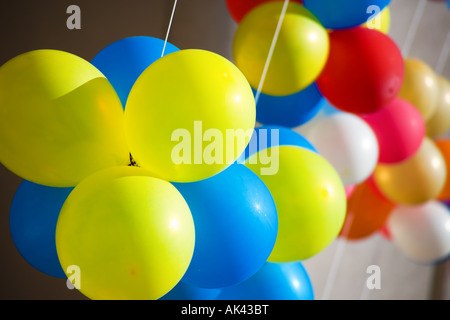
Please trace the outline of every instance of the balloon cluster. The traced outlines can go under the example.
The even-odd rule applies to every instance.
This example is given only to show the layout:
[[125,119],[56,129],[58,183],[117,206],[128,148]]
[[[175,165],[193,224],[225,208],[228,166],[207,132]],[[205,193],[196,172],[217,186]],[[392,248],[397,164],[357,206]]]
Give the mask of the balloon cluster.
[[[24,179],[13,200],[10,215],[11,234],[18,251],[35,268],[54,277],[71,277],[72,265],[81,270],[79,290],[90,299],[314,299],[312,284],[301,262],[323,251],[340,233],[350,239],[361,239],[381,229],[386,223],[395,243],[413,259],[430,261],[442,258],[449,253],[449,215],[446,208],[432,199],[450,199],[450,180],[444,188],[450,155],[450,142],[434,143],[429,137],[449,130],[450,99],[447,80],[439,80],[418,62],[403,59],[395,43],[386,35],[389,25],[388,0],[346,0],[344,4],[329,0],[293,1],[289,3],[265,78],[266,62],[283,7],[283,1],[226,1],[233,17],[239,24],[233,43],[233,62],[206,50],[183,50],[152,36],[124,38],[101,50],[91,62],[59,50],[35,50],[15,57],[0,67],[0,163]],[[346,217],[353,216],[349,233],[341,233]],[[366,10],[375,3],[379,10]],[[264,125],[255,128],[255,120]]]
[[[284,287],[265,293],[267,299],[313,299],[312,285],[300,261],[281,266],[267,262],[278,239],[278,217],[276,205],[269,189],[250,164],[237,162],[239,155],[259,156],[259,150],[255,153],[244,152],[254,134],[255,118],[255,102],[249,82],[235,65],[217,54],[202,50],[181,50],[159,39],[148,37],[133,37],[120,40],[105,48],[90,62],[69,53],[56,50],[35,50],[15,57],[0,67],[1,163],[24,179],[13,200],[10,215],[11,235],[18,250],[29,264],[48,275],[71,279],[73,267],[79,270],[80,283],[73,284],[90,299],[154,299],[178,297],[180,288],[190,288],[195,291],[188,298],[193,299],[205,291],[232,288],[228,293],[221,291],[221,297],[243,297],[260,285],[275,286],[274,281],[284,281]],[[312,211],[320,196],[328,201],[317,218],[318,225],[310,222],[311,233],[317,228],[321,233],[313,244],[298,248],[297,242],[279,250],[313,253],[325,246],[337,235],[345,214],[345,199],[339,178],[325,160],[314,164],[319,178],[330,174],[328,189],[333,195],[322,196],[322,188],[317,181],[308,192],[317,196],[302,206]],[[261,154],[272,148],[285,148],[287,165],[294,166],[291,153],[304,162],[303,173],[319,157],[308,142],[300,134],[275,130],[273,143],[264,148],[260,142]],[[337,219],[332,230],[320,230],[322,220]],[[218,145],[219,138],[227,137],[230,130],[244,133]],[[280,174],[274,184],[282,191],[284,182]],[[234,285],[249,286],[239,291]],[[341,205],[332,209],[337,200]]]
[[[256,117],[259,124],[289,127],[303,134],[317,150],[336,170],[346,188],[348,198],[346,221],[340,235],[350,240],[362,239],[382,230],[388,231],[391,239],[406,256],[414,261],[432,263],[448,257],[450,253],[450,214],[442,214],[446,209],[436,202],[450,198],[447,168],[448,158],[447,140],[436,140],[450,130],[450,97],[448,80],[438,75],[421,60],[403,57],[398,47],[388,35],[390,21],[389,0],[368,1],[354,0],[339,1],[327,0],[303,0],[303,5],[289,1],[273,54],[269,57],[269,49],[284,5],[283,1],[259,1],[259,5],[242,6],[240,1],[226,0],[234,20],[239,23],[233,43],[233,53],[236,64],[250,81],[256,95],[260,91]],[[422,215],[405,215],[410,220],[395,218],[402,212],[414,209]],[[270,61],[265,82],[259,83],[267,57]]]

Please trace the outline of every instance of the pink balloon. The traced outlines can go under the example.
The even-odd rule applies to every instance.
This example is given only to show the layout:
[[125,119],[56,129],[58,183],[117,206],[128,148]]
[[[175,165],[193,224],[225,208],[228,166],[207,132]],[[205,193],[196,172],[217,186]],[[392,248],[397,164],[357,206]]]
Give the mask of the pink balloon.
[[352,195],[355,189],[355,186],[351,185],[349,186],[345,186],[345,191],[347,199]]
[[396,98],[385,107],[373,113],[369,114],[361,115],[361,118],[365,120],[373,130],[377,138],[379,145],[379,163],[390,164],[403,161],[414,155],[418,150],[425,136],[426,130],[425,123],[422,116],[416,108],[408,102],[400,98]]

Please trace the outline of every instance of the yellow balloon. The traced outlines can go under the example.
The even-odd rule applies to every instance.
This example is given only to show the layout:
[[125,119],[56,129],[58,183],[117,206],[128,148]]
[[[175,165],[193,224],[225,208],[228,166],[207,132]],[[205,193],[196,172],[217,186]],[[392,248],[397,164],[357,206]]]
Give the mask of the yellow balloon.
[[447,132],[450,128],[450,82],[446,79],[440,76],[437,77],[439,91],[438,96],[438,100],[436,105],[436,109],[431,118],[426,122],[427,134],[430,137],[436,137],[441,135]]
[[73,276],[76,284],[76,274],[72,274],[73,266],[79,267],[79,291],[89,298],[97,300],[114,299],[158,299],[172,289],[180,280],[186,271],[192,258],[195,240],[195,232],[192,215],[186,202],[174,186],[168,182],[152,177],[143,169],[125,166],[105,169],[83,180],[70,194],[61,210],[56,229],[56,247],[61,266],[68,276]]
[[214,53],[202,50],[182,50],[170,54],[157,61],[144,71],[133,87],[128,98],[125,113],[126,134],[131,153],[138,165],[150,171],[156,176],[166,180],[177,182],[190,182],[205,179],[222,171],[237,159],[244,150],[252,135],[256,116],[255,102],[251,88],[243,74],[229,61]]
[[345,219],[346,209],[346,197],[344,187],[335,169],[322,156],[303,148],[289,146],[271,147],[272,156],[277,153],[279,154],[279,168],[277,173],[272,175],[262,174],[265,162],[258,160],[260,152],[249,158],[245,164],[262,179],[272,194],[277,208],[279,230],[274,248],[268,260],[272,262],[290,262],[307,259],[315,255],[324,249],[337,237]]
[[367,22],[363,24],[363,28],[364,27],[377,30],[385,34],[389,34],[390,24],[390,11],[389,7],[385,7],[379,14]]
[[429,120],[436,109],[436,106],[438,98],[438,90],[439,90],[436,76],[433,70],[424,62],[413,58],[405,59],[405,75],[403,84],[398,96],[408,101],[417,108],[422,115],[425,121]]
[[[329,52],[329,39],[327,30],[323,27],[314,15],[302,6],[296,3],[290,3],[285,16],[262,89],[262,93],[278,96],[292,94],[302,90],[313,82],[319,75],[326,63]],[[234,37],[233,48],[233,54],[234,60],[239,69],[243,72],[253,87],[258,88],[283,6],[283,2],[276,1],[261,5],[252,10],[240,23]]]
[[23,178],[39,184],[58,187],[74,186],[84,178],[100,169],[125,164],[129,161],[129,155],[125,140],[123,125],[124,116],[120,100],[108,80],[90,63],[72,54],[55,50],[37,50],[22,54],[5,63],[0,69],[0,162],[17,175]]
[[441,153],[432,140],[425,138],[418,152],[411,158],[403,162],[391,165],[378,165],[374,172],[374,178],[377,185],[381,192],[389,199],[397,204],[410,205],[416,205],[424,203],[430,200],[435,199],[443,188],[446,180],[446,174],[447,170],[444,158]]

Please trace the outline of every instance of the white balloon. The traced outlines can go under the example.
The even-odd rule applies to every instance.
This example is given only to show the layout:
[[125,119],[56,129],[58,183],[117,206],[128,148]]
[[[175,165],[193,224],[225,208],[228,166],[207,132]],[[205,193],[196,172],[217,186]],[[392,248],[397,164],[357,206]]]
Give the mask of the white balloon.
[[416,206],[399,206],[393,210],[388,220],[388,226],[393,242],[404,255],[411,260],[423,263],[431,263],[436,262],[450,255],[450,213],[446,206],[436,201],[430,201],[422,205]]
[[339,174],[345,186],[355,185],[364,181],[372,174],[378,161],[379,149],[377,138],[370,126],[363,120],[355,115],[343,112],[339,112],[328,116],[317,121],[306,133],[306,138],[311,142],[321,155],[329,161]]

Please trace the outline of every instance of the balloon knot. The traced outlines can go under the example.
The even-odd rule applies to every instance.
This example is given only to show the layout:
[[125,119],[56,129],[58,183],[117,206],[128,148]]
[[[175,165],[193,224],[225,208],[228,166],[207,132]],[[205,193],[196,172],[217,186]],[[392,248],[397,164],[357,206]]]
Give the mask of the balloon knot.
[[139,167],[139,166],[134,159],[131,154],[131,153],[129,154],[130,162],[128,165],[129,166]]

